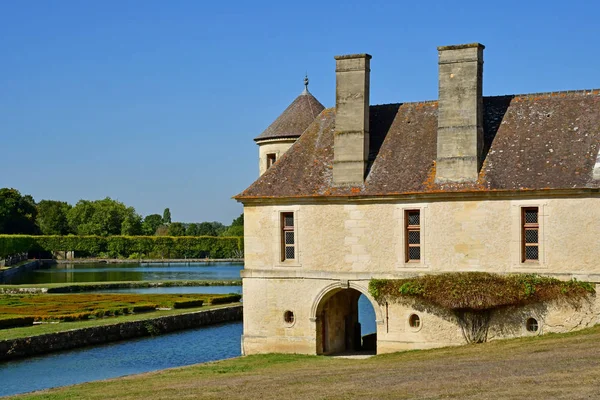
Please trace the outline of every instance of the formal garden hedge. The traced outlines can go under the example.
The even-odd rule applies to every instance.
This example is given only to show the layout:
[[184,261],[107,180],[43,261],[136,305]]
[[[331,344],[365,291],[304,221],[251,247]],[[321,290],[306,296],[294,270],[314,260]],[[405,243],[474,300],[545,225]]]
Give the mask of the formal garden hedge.
[[72,294],[68,295],[44,294],[0,295],[0,329],[31,325],[35,321],[60,321],[65,322],[117,316],[152,311],[158,308],[185,308],[200,307],[208,303],[215,305],[220,304],[238,303],[241,298],[241,294],[135,294],[131,293],[119,294],[95,294]]
[[91,257],[126,258],[243,258],[243,237],[223,237],[201,236],[197,237],[185,236],[88,236],[0,235],[0,258],[5,258],[10,255],[27,252],[32,253],[43,252],[75,251],[77,256]]

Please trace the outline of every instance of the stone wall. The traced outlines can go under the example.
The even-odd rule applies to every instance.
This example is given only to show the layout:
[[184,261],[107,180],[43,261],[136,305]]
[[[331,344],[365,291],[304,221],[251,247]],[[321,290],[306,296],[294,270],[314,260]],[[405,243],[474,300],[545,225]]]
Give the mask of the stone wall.
[[52,352],[122,340],[165,333],[219,323],[242,320],[242,305],[216,309],[163,317],[140,321],[117,323],[109,325],[79,329],[24,338],[0,341],[0,361],[37,355]]
[[267,154],[276,154],[276,160],[279,160],[282,155],[291,147],[296,140],[296,138],[286,139],[275,139],[258,142],[259,148],[259,176],[266,172],[267,168]]
[[[600,232],[600,195],[593,197],[510,199],[458,199],[454,201],[408,202],[370,202],[350,204],[325,203],[273,206],[245,206],[245,271],[254,270],[276,271],[281,276],[309,276],[316,275],[347,279],[359,279],[365,276],[387,278],[424,273],[459,271],[483,271],[500,273],[533,272],[577,277],[581,280],[600,281],[600,247],[598,243]],[[527,206],[539,206],[540,232],[540,258],[538,262],[521,263],[521,208]],[[406,263],[404,257],[404,210],[417,209],[421,211],[421,261]],[[280,212],[295,212],[297,258],[294,263],[282,262],[280,255]]]
[[3,283],[11,277],[24,272],[40,268],[42,266],[42,262],[39,260],[33,260],[33,261],[20,265],[20,266],[1,271],[0,272],[0,283]]
[[[321,342],[323,329],[321,312],[324,304],[328,306],[327,328],[329,336],[342,335],[330,343],[329,351],[341,350],[344,338],[341,313],[350,315],[348,307],[337,294],[346,291],[350,294],[357,291],[366,296],[375,312],[377,332],[377,354],[406,350],[462,345],[467,343],[453,313],[440,309],[424,307],[415,302],[379,304],[367,294],[369,279],[344,281],[345,280],[324,279],[261,277],[244,277],[244,333],[242,347],[244,354],[251,354],[275,352],[290,353],[319,354],[323,351]],[[500,310],[493,313],[489,325],[488,340],[493,340],[550,333],[564,333],[592,326],[600,322],[600,302],[595,295],[587,299],[573,303],[558,301]],[[535,318],[540,328],[532,333],[525,328],[528,318]],[[286,323],[284,316],[285,311],[293,311],[295,318],[293,324]],[[419,317],[419,327],[412,327],[408,320],[413,313]],[[337,298],[336,302],[329,302],[328,298]]]
[[[318,350],[318,316],[315,310],[324,294],[342,287],[353,288],[367,295],[369,280],[373,278],[398,279],[422,274],[463,271],[482,271],[496,273],[538,273],[555,277],[600,283],[600,223],[600,197],[557,197],[545,198],[462,198],[451,201],[443,199],[426,203],[406,201],[373,201],[344,204],[334,201],[279,205],[245,206],[245,267],[242,272],[245,310],[244,321],[244,350],[246,354],[265,352],[283,352],[315,354]],[[465,344],[459,327],[451,316],[396,304],[381,306],[371,300],[378,319],[378,352]],[[525,314],[539,315],[540,329],[537,333],[562,332],[578,329],[598,323],[599,304],[595,301],[577,308],[567,304],[547,304],[535,309],[512,310],[494,315],[489,332],[490,340],[524,335]],[[521,262],[521,207],[539,207],[540,258],[535,262]],[[421,211],[421,228],[420,232],[422,256],[419,262],[405,262],[404,216],[406,209]],[[296,259],[281,261],[280,213],[294,211]],[[409,329],[408,318],[413,313],[421,313],[421,329]],[[295,320],[292,325],[285,325],[283,316],[286,309],[294,312]]]

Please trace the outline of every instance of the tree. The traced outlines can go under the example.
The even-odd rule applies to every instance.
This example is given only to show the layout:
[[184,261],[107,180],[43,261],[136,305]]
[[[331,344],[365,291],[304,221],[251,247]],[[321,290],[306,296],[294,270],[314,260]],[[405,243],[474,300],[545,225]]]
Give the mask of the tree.
[[93,201],[81,200],[71,209],[67,212],[67,217],[71,230],[79,235],[98,235],[102,236],[115,235],[121,235],[123,228],[123,222],[128,218],[126,229],[129,232],[141,232],[141,226],[138,230],[138,221],[141,225],[140,216],[136,214],[134,207],[126,207],[123,203],[108,198]]
[[150,214],[145,217],[142,224],[142,231],[144,235],[150,236],[155,235],[157,230],[163,223],[163,218],[158,214]]
[[160,225],[156,230],[155,235],[158,236],[167,236],[169,233],[168,234],[169,228],[165,225]]
[[142,227],[142,219],[140,215],[136,213],[133,207],[129,207],[126,214],[125,218],[122,223],[121,228],[121,234],[124,235],[131,236],[142,235],[143,232]]
[[234,219],[231,225],[220,235],[223,236],[243,236],[244,234],[244,225],[243,212],[239,217]]
[[186,232],[185,226],[180,222],[174,222],[176,223],[171,223],[168,227],[168,235],[171,236],[185,236]]
[[5,234],[35,234],[39,232],[36,224],[37,210],[34,199],[29,195],[22,196],[18,190],[10,188],[2,188],[0,191],[0,233]]
[[186,229],[186,235],[189,236],[200,236],[199,231],[199,225],[194,223],[192,223],[188,225]]
[[211,222],[211,223],[215,232],[215,236],[218,236],[222,234],[227,228],[226,226],[219,222],[215,221]]
[[203,222],[198,225],[198,236],[216,236],[216,232],[212,223],[208,222]]
[[42,234],[47,235],[68,235],[70,232],[67,216],[68,211],[73,207],[66,202],[50,200],[42,200],[37,205],[37,217],[36,221]]
[[167,225],[171,223],[171,213],[169,208],[165,208],[164,213],[163,211],[163,216],[162,221],[163,219],[163,224]]
[[239,217],[234,219],[232,222],[231,226],[244,226],[244,215],[242,212]]

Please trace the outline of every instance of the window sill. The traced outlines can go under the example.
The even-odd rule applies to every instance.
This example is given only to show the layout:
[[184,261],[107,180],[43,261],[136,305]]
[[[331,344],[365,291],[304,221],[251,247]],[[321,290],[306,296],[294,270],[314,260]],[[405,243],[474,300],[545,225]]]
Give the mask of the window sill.
[[400,265],[401,268],[420,268],[418,269],[428,268],[428,267],[421,259],[420,261],[416,261],[402,262]]
[[529,260],[525,261],[522,261],[514,267],[523,269],[532,268],[538,268],[536,269],[542,268],[546,268],[546,264],[538,260]]
[[286,261],[280,262],[275,265],[275,267],[289,268],[292,267],[301,267],[301,265],[295,260],[288,260]]

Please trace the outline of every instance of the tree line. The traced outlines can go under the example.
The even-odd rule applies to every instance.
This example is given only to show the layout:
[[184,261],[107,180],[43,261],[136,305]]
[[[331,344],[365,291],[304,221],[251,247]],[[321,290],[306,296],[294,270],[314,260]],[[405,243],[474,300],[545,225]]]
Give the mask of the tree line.
[[232,221],[231,225],[227,226],[219,222],[184,223],[171,221],[170,209],[166,208],[162,214],[151,214],[144,217],[137,213],[133,207],[128,207],[123,203],[108,197],[101,200],[80,200],[73,206],[64,201],[47,200],[35,201],[31,195],[22,195],[18,190],[10,188],[1,188],[0,193],[0,234],[53,235],[86,235],[109,236],[117,235],[134,236],[243,236],[243,214]]

